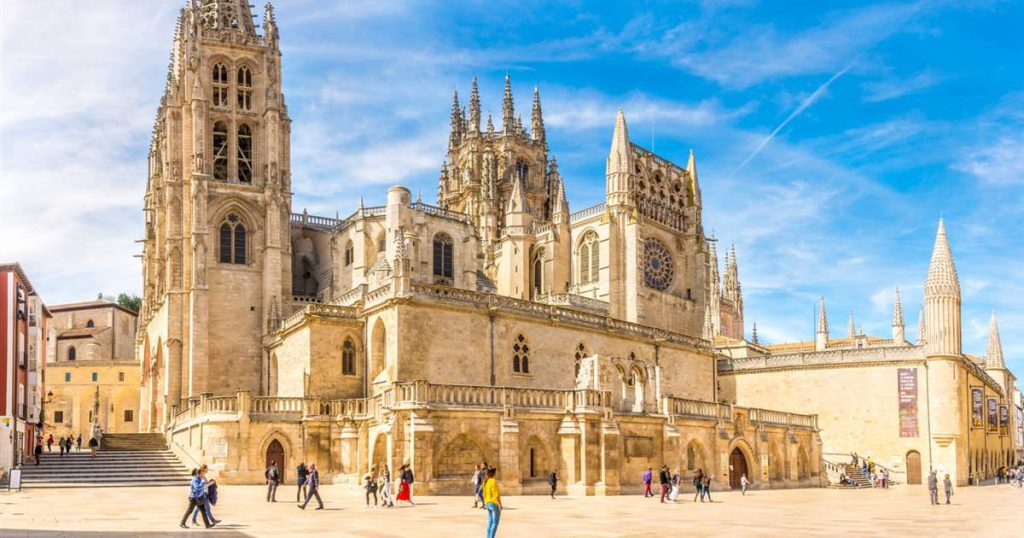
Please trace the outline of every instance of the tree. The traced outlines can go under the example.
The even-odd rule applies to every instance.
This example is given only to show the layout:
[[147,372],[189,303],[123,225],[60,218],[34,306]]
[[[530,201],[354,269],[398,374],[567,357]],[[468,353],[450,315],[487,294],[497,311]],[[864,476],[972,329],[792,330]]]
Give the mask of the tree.
[[117,302],[120,306],[137,313],[141,307],[142,299],[136,295],[129,295],[125,293],[121,293],[117,298]]

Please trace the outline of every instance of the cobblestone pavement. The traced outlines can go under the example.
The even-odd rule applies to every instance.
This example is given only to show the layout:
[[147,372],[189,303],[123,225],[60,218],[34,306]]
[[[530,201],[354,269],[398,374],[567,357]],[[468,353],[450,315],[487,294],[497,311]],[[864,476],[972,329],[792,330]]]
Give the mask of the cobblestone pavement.
[[[692,503],[692,496],[681,495],[678,504],[663,504],[637,495],[583,498],[507,497],[498,536],[537,538],[551,536],[563,537],[766,536],[850,535],[857,536],[1024,536],[1024,490],[1005,485],[957,489],[952,505],[930,506],[927,492],[922,486],[902,486],[886,490],[854,490],[806,489],[782,491],[750,491],[745,497],[736,492],[714,493],[715,503]],[[471,509],[471,497],[419,497],[416,506],[391,509],[365,509],[361,490],[339,485],[321,488],[327,509],[299,511],[294,503],[294,487],[280,487],[277,503],[266,504],[262,486],[222,486],[214,514],[223,521],[214,531],[178,529],[178,522],[185,507],[186,488],[40,489],[0,493],[0,537],[41,536],[186,536],[212,533],[218,536],[273,536],[444,537],[485,536],[486,512]]]

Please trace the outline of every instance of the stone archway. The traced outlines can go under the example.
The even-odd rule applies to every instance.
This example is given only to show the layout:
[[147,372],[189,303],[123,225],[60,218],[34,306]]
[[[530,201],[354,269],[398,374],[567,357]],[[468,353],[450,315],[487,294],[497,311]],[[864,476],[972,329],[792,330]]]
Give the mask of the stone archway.
[[383,465],[388,464],[390,469],[390,464],[388,456],[388,438],[387,434],[382,432],[377,435],[374,441],[372,456],[369,462],[369,466],[371,469],[375,468],[379,471],[381,470]]
[[746,475],[749,481],[750,476],[747,459],[742,450],[737,446],[731,452],[729,458],[729,480],[731,489],[737,489],[741,488],[741,477]]

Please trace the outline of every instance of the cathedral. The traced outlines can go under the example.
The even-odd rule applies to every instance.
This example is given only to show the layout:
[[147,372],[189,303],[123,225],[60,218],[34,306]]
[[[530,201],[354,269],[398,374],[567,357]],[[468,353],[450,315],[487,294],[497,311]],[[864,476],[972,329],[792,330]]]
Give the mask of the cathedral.
[[545,131],[540,93],[534,87],[528,125],[517,111],[510,78],[506,76],[500,125],[483,116],[475,78],[466,108],[455,93],[435,204],[428,204],[401,185],[389,188],[377,206],[362,203],[343,219],[291,211],[290,120],[281,87],[280,38],[273,8],[267,3],[258,28],[248,3],[238,0],[192,0],[181,10],[149,152],[142,264],[144,295],[135,347],[141,366],[140,429],[164,434],[182,461],[207,463],[223,482],[258,483],[271,460],[288,472],[301,462],[317,462],[326,482],[354,482],[371,469],[411,464],[423,493],[464,493],[473,465],[485,460],[497,466],[503,489],[510,493],[544,492],[547,473],[558,471],[562,490],[577,495],[613,495],[639,483],[644,468],[666,464],[686,474],[704,470],[719,488],[736,487],[743,475],[760,488],[819,486],[828,482],[818,417],[785,398],[755,398],[742,389],[739,360],[761,360],[775,351],[745,339],[742,294],[735,248],[730,248],[720,269],[715,238],[706,236],[695,156],[680,166],[631,141],[624,111],[610,119],[605,178],[605,202],[573,212]]

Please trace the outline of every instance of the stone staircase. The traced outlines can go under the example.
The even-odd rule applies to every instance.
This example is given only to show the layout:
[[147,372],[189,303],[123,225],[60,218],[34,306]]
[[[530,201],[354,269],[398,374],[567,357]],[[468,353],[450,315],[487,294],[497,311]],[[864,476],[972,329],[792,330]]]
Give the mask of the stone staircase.
[[829,485],[830,488],[845,489],[853,489],[870,488],[872,487],[870,481],[867,476],[864,475],[860,466],[859,466],[848,463],[840,465],[844,474],[854,482],[854,486],[848,486],[835,483]]
[[62,457],[59,452],[44,452],[39,466],[29,460],[22,468],[22,483],[24,488],[104,487],[187,486],[191,471],[179,461],[167,447],[162,434],[105,434],[102,438],[101,447],[94,459],[88,449],[76,450]]

